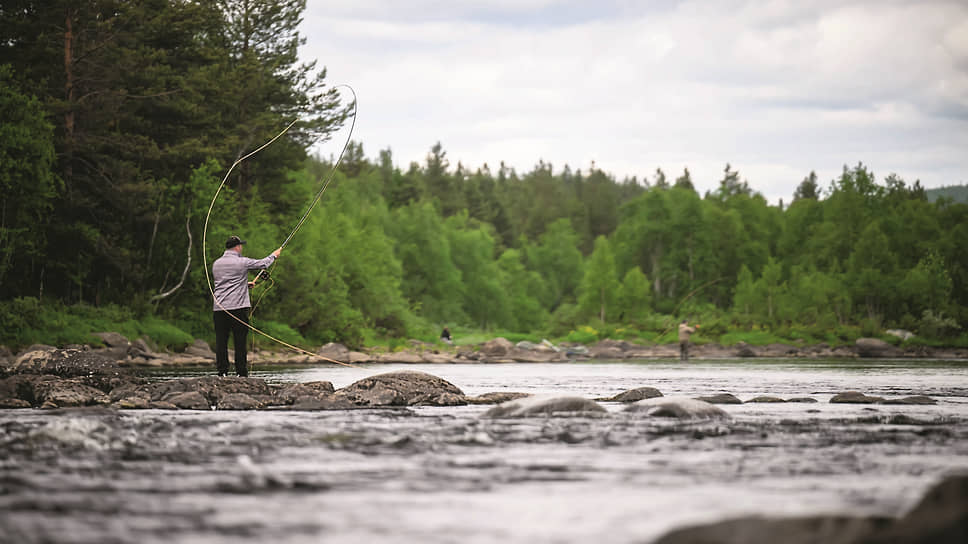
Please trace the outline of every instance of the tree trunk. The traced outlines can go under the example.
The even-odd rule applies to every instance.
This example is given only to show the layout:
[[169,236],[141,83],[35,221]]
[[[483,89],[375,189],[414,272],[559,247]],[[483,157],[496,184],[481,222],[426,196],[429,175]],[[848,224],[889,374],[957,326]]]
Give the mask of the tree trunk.
[[66,13],[64,43],[65,92],[65,97],[67,105],[65,113],[65,149],[64,180],[68,188],[71,184],[74,141],[74,134],[75,120],[73,107],[75,94],[73,67],[73,44],[74,38],[72,24],[74,14],[69,7]]

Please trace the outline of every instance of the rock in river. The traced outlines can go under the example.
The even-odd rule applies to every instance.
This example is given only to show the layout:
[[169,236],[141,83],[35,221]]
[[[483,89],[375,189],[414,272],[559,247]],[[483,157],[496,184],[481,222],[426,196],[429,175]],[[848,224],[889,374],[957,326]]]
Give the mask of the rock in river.
[[660,417],[670,417],[683,419],[696,418],[711,418],[728,417],[727,413],[721,409],[707,402],[685,397],[661,397],[638,401],[628,406],[625,411],[636,412],[644,412],[651,416]]
[[465,405],[466,401],[462,391],[446,380],[426,373],[415,371],[396,371],[367,377],[337,391],[337,395],[344,397],[359,406],[446,406]]
[[628,390],[609,398],[599,399],[598,400],[609,402],[635,402],[644,399],[662,397],[663,395],[658,389],[651,387],[640,387],[634,389]]
[[594,401],[580,397],[570,396],[559,397],[555,396],[530,396],[503,403],[490,409],[484,413],[482,417],[500,418],[521,417],[567,413],[599,414],[606,413],[605,409]]

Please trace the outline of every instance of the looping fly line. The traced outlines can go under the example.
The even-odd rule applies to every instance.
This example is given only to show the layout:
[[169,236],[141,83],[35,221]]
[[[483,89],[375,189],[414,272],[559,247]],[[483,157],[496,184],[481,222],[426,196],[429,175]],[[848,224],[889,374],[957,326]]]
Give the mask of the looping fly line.
[[[229,168],[218,187],[208,209],[204,223],[202,240],[203,262],[203,267],[206,277],[206,284],[216,304],[223,312],[225,309],[215,296],[214,289],[207,262],[207,231],[211,215],[218,197],[235,167],[244,161],[266,148],[284,135],[299,119],[295,119],[271,139],[252,151],[237,159]],[[332,181],[351,140],[355,125],[357,114],[357,100],[355,91],[348,85],[342,84],[335,87],[346,87],[353,96],[353,108],[351,125],[342,149],[328,176],[321,185],[307,209],[280,247],[284,248],[302,226]],[[265,337],[279,344],[304,354],[337,364],[350,367],[359,368],[355,365],[335,360],[303,349],[276,338],[227,312],[230,317],[243,324],[252,331]],[[270,287],[274,284],[270,274],[266,273],[265,278],[270,281]],[[265,296],[264,291],[255,305]]]

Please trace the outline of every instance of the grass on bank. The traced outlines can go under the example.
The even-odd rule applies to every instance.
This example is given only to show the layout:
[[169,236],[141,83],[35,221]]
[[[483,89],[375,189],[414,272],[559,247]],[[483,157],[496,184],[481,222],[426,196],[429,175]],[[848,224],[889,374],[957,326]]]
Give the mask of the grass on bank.
[[[198,337],[213,344],[214,336],[209,316],[187,316],[181,320],[163,318],[151,315],[139,316],[130,308],[112,305],[99,307],[84,305],[66,306],[29,297],[0,302],[0,344],[17,351],[32,344],[63,346],[71,344],[102,346],[102,341],[91,333],[116,331],[131,340],[143,338],[155,349],[181,352]],[[824,343],[833,346],[852,344],[858,337],[875,336],[898,346],[916,346],[968,348],[968,333],[939,339],[916,336],[905,341],[865,326],[801,327],[784,326],[773,328],[753,326],[738,327],[721,314],[712,314],[696,321],[701,326],[691,339],[698,344],[715,342],[729,347],[742,342],[756,346],[778,343],[801,345]],[[475,346],[497,337],[503,337],[512,342],[527,341],[539,344],[544,338],[556,344],[564,342],[589,345],[605,339],[622,340],[645,345],[676,343],[679,320],[670,316],[654,315],[641,322],[626,324],[587,324],[549,334],[491,330],[455,325],[449,327],[456,347]],[[371,330],[366,331],[363,340],[364,346],[389,351],[397,351],[408,348],[411,339],[448,348],[440,339],[441,326],[421,322],[410,325],[412,333],[409,338],[386,338]],[[316,346],[288,324],[257,318],[253,324],[273,337],[293,345],[311,349]],[[270,349],[278,345],[258,335],[252,335],[257,346]]]

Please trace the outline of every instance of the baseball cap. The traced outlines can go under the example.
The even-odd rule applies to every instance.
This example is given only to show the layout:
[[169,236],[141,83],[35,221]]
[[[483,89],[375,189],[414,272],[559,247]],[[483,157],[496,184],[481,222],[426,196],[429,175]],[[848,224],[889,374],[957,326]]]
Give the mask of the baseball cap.
[[242,245],[247,242],[243,240],[239,237],[234,235],[228,238],[225,245],[226,249],[232,248],[238,245]]

